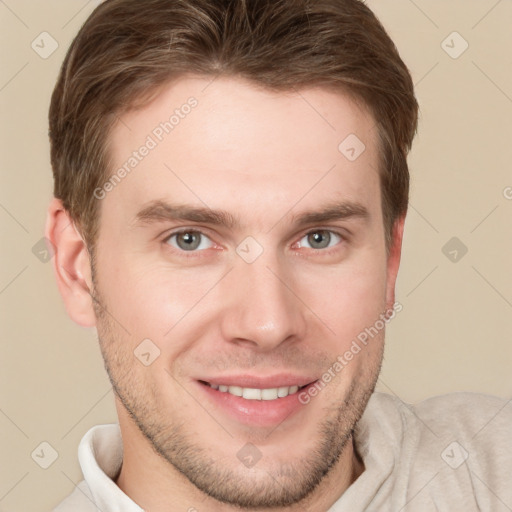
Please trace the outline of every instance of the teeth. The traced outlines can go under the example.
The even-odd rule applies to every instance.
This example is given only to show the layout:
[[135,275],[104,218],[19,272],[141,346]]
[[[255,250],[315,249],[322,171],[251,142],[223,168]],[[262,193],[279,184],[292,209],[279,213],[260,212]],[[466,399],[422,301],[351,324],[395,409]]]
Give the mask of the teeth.
[[269,389],[265,389],[261,390],[261,399],[264,400],[273,400],[278,398],[278,388],[273,388]]
[[299,390],[299,386],[288,386],[276,388],[261,389],[253,388],[243,388],[239,386],[231,386],[211,384],[208,383],[209,386],[221,392],[227,392],[233,395],[249,400],[274,400],[278,398],[282,398],[295,393]]
[[287,387],[281,387],[277,388],[278,393],[278,397],[286,397],[289,393],[289,388]]
[[228,391],[229,393],[234,395],[237,396],[243,396],[244,391],[243,388],[242,388],[238,386],[229,386]]
[[243,398],[250,400],[261,400],[261,396],[262,390],[260,389],[248,388],[244,388],[243,391]]

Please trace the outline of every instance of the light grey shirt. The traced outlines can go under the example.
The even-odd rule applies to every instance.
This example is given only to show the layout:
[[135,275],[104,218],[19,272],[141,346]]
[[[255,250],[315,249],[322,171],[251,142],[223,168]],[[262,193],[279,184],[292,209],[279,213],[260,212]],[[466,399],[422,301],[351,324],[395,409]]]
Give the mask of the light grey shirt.
[[[512,402],[491,396],[469,393],[455,393],[432,398],[413,406],[404,403],[394,396],[375,392],[354,432],[356,448],[364,462],[365,470],[328,511],[335,512],[468,512],[476,511],[512,512]],[[113,480],[121,467],[123,450],[119,425],[97,425],[86,433],[79,445],[78,454],[84,478],[75,489],[53,512],[143,512],[141,508],[117,487]]]

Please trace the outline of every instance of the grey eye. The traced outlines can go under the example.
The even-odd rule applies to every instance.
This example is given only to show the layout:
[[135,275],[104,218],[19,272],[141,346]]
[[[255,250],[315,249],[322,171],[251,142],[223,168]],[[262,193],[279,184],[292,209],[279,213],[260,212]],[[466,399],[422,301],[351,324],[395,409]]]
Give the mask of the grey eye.
[[304,236],[300,241],[300,245],[303,246],[303,241],[306,240],[308,245],[313,249],[324,249],[336,244],[341,240],[341,236],[331,231],[327,230],[317,230],[309,233]]
[[183,231],[173,234],[168,238],[167,243],[178,249],[185,251],[189,251],[202,250],[211,247],[211,241],[205,235],[198,231],[189,230],[187,231]]

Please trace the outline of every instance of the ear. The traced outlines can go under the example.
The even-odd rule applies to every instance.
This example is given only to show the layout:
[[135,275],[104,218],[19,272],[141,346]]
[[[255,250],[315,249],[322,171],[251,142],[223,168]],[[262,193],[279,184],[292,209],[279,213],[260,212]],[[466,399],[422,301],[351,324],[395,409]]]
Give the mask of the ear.
[[90,258],[86,245],[60,200],[54,198],[48,209],[45,233],[46,238],[53,244],[55,253],[53,259],[53,265],[59,290],[62,297],[68,314],[73,321],[84,327],[92,327],[96,325],[96,321],[91,294],[92,290],[92,284]]
[[405,215],[398,218],[394,223],[392,231],[392,239],[391,239],[387,264],[386,307],[392,309],[393,305],[395,302],[395,287],[401,256],[402,243],[405,219]]

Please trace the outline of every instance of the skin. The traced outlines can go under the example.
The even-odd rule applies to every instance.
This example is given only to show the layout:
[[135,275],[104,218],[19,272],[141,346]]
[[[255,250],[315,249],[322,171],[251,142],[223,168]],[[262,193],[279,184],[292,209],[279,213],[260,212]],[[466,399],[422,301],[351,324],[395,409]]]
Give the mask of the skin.
[[[346,96],[317,87],[294,92],[269,92],[241,79],[188,77],[168,85],[147,107],[124,114],[110,136],[113,170],[118,169],[172,111],[194,96],[199,104],[101,201],[100,228],[93,269],[81,236],[56,198],[49,207],[46,235],[58,247],[54,261],[58,285],[70,317],[81,326],[96,326],[104,361],[116,394],[116,404],[124,445],[124,462],[116,482],[123,491],[147,511],[192,510],[230,511],[242,508],[258,510],[326,511],[364,470],[351,434],[373,391],[382,359],[384,331],[380,332],[313,400],[275,426],[241,422],[206,398],[197,381],[201,376],[298,374],[319,377],[345,352],[357,335],[394,304],[395,281],[399,265],[404,218],[396,220],[389,255],[386,251],[378,171],[377,134],[373,117]],[[226,210],[239,220],[237,227],[168,219],[139,222],[136,214],[154,200]],[[305,211],[317,211],[334,201],[358,203],[368,214],[299,226],[294,218]],[[204,233],[200,247],[190,252],[169,235],[183,227]],[[367,148],[355,161],[349,161],[337,147],[350,134],[356,134]],[[250,235],[264,251],[253,263],[247,263],[235,250]],[[147,367],[133,353],[144,338],[152,341],[161,354]],[[242,464],[236,454],[247,442],[256,446],[262,457],[251,469]],[[307,233],[319,233],[329,247],[319,247]]]

